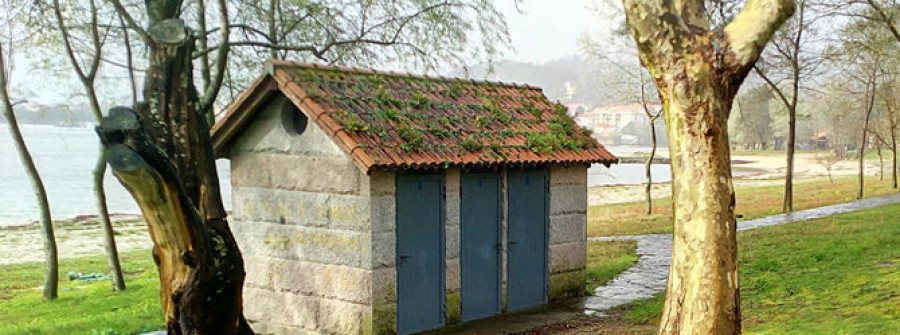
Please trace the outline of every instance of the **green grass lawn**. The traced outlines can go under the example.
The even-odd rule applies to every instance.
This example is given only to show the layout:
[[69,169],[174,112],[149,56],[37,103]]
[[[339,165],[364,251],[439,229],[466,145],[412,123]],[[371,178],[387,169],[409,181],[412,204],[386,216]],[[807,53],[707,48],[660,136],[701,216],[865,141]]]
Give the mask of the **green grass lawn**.
[[[900,334],[900,204],[858,212],[738,233],[743,324],[745,332],[755,334]],[[625,307],[624,319],[638,324],[647,323],[656,324],[661,314],[663,294],[652,299],[638,302]]]
[[126,274],[127,291],[113,293],[111,283],[107,280],[87,283],[69,281],[65,275],[69,272],[94,273],[108,273],[108,268],[104,256],[64,259],[60,260],[60,284],[59,299],[51,302],[42,302],[43,263],[26,263],[0,266],[0,334],[127,334],[160,329],[165,325],[159,301],[159,281],[156,268],[149,251],[121,253],[122,266]]
[[637,261],[637,256],[636,251],[637,245],[637,241],[615,241],[595,242],[589,241],[587,249],[586,280],[586,293],[591,295],[596,287],[604,285],[619,274],[634,265]]
[[[672,232],[672,204],[670,198],[654,199],[653,215],[645,215],[645,202],[638,202],[593,206],[588,209],[588,236],[602,236],[629,235]],[[794,184],[794,209],[799,210],[852,201],[856,199],[857,189],[857,181],[855,177],[844,177],[835,179],[834,183],[830,183],[827,178]],[[782,185],[773,186],[737,188],[735,213],[743,215],[742,221],[781,213],[784,194]],[[865,197],[871,197],[895,193],[900,190],[894,189],[888,177],[882,182],[876,177],[869,176],[865,180]]]

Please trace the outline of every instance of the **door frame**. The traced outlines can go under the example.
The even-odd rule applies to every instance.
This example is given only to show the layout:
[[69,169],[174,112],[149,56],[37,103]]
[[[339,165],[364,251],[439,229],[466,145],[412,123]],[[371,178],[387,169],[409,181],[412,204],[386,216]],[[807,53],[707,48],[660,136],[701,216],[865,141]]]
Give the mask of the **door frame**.
[[496,178],[497,183],[496,214],[497,212],[496,222],[497,238],[495,245],[500,249],[497,251],[496,272],[497,284],[496,301],[497,307],[496,311],[492,316],[502,314],[503,310],[502,298],[503,296],[503,242],[504,238],[503,229],[503,200],[505,193],[503,188],[504,178],[504,174],[499,171],[495,172],[485,171],[466,172],[460,171],[460,178],[460,246],[461,250],[460,257],[460,318],[462,322],[477,320],[482,318],[466,319],[463,309],[463,293],[465,288],[462,283],[463,273],[465,266],[463,263],[462,250],[464,244],[463,239],[463,223],[462,219],[464,190],[464,178],[471,177],[488,176]]
[[[424,173],[420,172],[404,173],[395,172],[395,198],[399,200],[399,182],[405,181],[438,180],[440,187],[439,234],[439,267],[440,311],[441,311],[440,322],[442,326],[446,326],[447,322],[446,287],[446,179],[446,173],[442,171],[439,173]],[[396,290],[397,296],[396,305],[395,328],[398,334],[404,334],[400,332],[400,302],[401,298],[400,281],[400,254],[399,219],[397,216],[399,212],[399,201],[395,200],[395,249],[394,256],[395,260],[394,267],[396,274]],[[427,329],[417,331],[415,332],[427,331]]]

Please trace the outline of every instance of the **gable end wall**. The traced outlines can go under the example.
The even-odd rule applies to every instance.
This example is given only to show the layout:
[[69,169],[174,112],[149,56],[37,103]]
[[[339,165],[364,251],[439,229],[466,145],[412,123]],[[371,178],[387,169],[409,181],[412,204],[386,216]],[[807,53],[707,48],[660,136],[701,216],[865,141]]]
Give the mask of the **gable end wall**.
[[244,288],[244,314],[258,333],[289,334],[316,333],[367,334],[372,333],[373,271],[369,179],[323,130],[310,120],[305,131],[299,135],[290,135],[283,128],[281,122],[281,103],[289,103],[280,93],[262,108],[230,145],[233,197],[232,229],[244,256],[247,275]]

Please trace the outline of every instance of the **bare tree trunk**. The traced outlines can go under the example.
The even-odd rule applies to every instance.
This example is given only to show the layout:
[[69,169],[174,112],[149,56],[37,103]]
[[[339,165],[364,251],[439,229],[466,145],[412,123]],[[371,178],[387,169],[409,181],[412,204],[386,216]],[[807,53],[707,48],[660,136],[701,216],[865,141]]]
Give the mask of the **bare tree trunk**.
[[894,189],[898,188],[898,170],[897,163],[898,163],[896,131],[892,124],[891,135],[891,140],[892,162],[891,173],[892,179],[892,183]]
[[0,103],[20,159],[24,166],[38,203],[41,217],[40,221],[43,229],[45,260],[45,272],[43,294],[43,300],[55,300],[58,295],[58,255],[49,205],[46,192],[41,178],[37,170],[18,125],[11,101],[8,92],[8,83],[5,56],[2,43],[0,43]]
[[881,147],[881,145],[879,141],[875,141],[876,151],[879,158],[879,180],[882,181],[884,180],[884,162]]
[[626,16],[640,53],[641,62],[653,77],[664,106],[673,179],[672,184],[674,217],[673,254],[659,334],[739,334],[741,330],[740,304],[737,259],[736,222],[734,212],[735,199],[732,181],[727,123],[733,100],[741,84],[774,33],[794,12],[794,2],[790,0],[750,0],[737,16],[722,30],[711,30],[703,0],[680,1],[623,0]]
[[[789,131],[787,147],[787,156],[786,161],[787,161],[785,181],[785,188],[783,208],[783,212],[787,213],[793,211],[792,201],[793,197],[793,177],[794,165],[795,145],[796,141],[795,137],[796,119],[796,104],[790,109],[789,114]],[[797,93],[795,90],[795,100]]]
[[[94,0],[89,1],[91,19],[90,32],[93,49],[93,56],[86,72],[82,68],[77,59],[70,41],[68,29],[63,18],[58,0],[54,0],[54,11],[67,54],[71,64],[85,90],[96,125],[99,125],[102,120],[102,113],[97,97],[94,84],[102,53],[102,45],[100,39],[96,4]],[[101,143],[98,147],[98,157],[92,172],[93,180],[93,191],[98,217],[104,233],[104,245],[107,255],[107,261],[110,269],[114,291],[125,290],[125,285],[117,250],[113,228],[109,217],[104,186],[104,178],[106,171],[106,149]]]
[[[116,243],[114,230],[109,215],[106,196],[104,186],[104,179],[106,172],[107,155],[105,146],[99,142],[97,160],[92,172],[93,182],[93,192],[99,220],[103,231],[104,239],[104,246],[107,256],[107,262],[111,273],[113,289],[116,291],[121,291],[126,289],[123,273],[121,266]],[[102,113],[92,84],[85,86],[90,102],[91,108],[94,114],[96,124],[99,125],[102,121]]]
[[646,214],[648,215],[652,214],[652,176],[651,169],[657,147],[657,140],[655,134],[655,118],[651,118],[650,125],[650,131],[652,140],[651,149],[650,153],[645,165],[645,171],[647,180],[646,189],[646,203],[647,201]]
[[867,144],[868,130],[868,126],[874,107],[874,102],[876,86],[875,80],[876,82],[875,74],[873,73],[869,83],[867,83],[867,93],[870,95],[866,97],[866,113],[863,126],[861,144],[859,150],[859,165],[858,188],[858,192],[857,199],[862,199],[864,196],[864,157]]

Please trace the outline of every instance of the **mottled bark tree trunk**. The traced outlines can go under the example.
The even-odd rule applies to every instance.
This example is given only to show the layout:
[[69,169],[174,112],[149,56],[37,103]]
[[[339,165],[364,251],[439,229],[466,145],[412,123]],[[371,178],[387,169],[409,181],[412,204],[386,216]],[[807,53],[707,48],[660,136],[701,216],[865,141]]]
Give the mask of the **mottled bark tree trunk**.
[[703,0],[664,1],[642,0],[623,0],[627,18],[638,46],[642,63],[654,78],[664,109],[668,131],[673,183],[674,237],[673,258],[668,281],[666,301],[659,330],[659,334],[740,334],[740,304],[737,263],[736,227],[727,122],[733,99],[740,85],[758,58],[763,47],[782,23],[793,13],[794,3],[789,0],[750,0],[738,16],[721,31],[710,30]]

